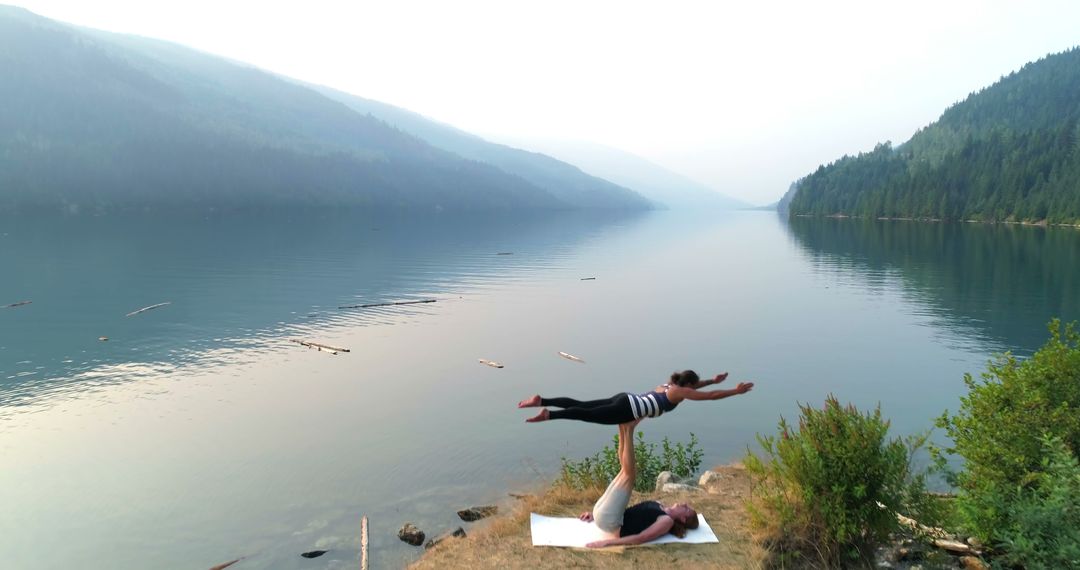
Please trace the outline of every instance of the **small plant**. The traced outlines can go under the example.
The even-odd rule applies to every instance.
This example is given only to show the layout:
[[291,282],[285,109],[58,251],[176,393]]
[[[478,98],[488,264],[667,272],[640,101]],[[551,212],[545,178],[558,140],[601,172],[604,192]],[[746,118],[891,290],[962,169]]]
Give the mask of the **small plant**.
[[781,558],[780,563],[803,561],[833,568],[871,561],[873,548],[899,526],[895,515],[899,512],[930,522],[933,503],[926,495],[923,474],[912,474],[911,456],[926,440],[926,435],[903,439],[886,439],[889,423],[881,418],[880,407],[870,414],[861,414],[853,405],[843,406],[831,394],[821,409],[802,405],[798,429],[793,429],[782,417],[777,436],[757,436],[765,457],[748,454],[744,462],[753,480],[753,496],[749,505],[751,520],[767,547]]
[[[672,444],[666,436],[662,441],[659,454],[655,443],[645,442],[643,432],[637,432],[634,445],[637,473],[635,489],[640,492],[651,491],[659,474],[663,471],[671,471],[676,477],[685,478],[692,477],[700,467],[703,455],[696,436],[691,433],[689,442]],[[617,452],[619,437],[615,436],[611,445],[607,445],[598,453],[580,460],[574,460],[563,457],[561,475],[557,483],[577,489],[596,488],[605,488],[621,469]]]

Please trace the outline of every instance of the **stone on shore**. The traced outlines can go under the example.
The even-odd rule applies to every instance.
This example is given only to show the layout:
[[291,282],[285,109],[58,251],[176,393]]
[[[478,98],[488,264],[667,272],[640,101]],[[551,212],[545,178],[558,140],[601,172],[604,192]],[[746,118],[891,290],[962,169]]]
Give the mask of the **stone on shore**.
[[656,482],[654,490],[658,492],[662,491],[665,485],[673,482],[673,474],[669,471],[662,471],[658,476]]
[[411,545],[418,546],[424,542],[425,537],[425,533],[411,523],[405,523],[402,528],[398,532],[399,539]]
[[427,549],[433,548],[445,540],[451,538],[462,538],[466,537],[466,531],[461,527],[459,527],[452,531],[448,531],[435,538],[429,540],[424,544],[424,548]]
[[703,473],[699,479],[698,486],[706,490],[711,485],[717,485],[721,484],[724,478],[724,475],[715,471],[710,470]]
[[699,492],[702,490],[695,486],[678,483],[667,483],[662,486],[661,491],[665,493],[688,492]]
[[482,519],[497,513],[497,506],[487,506],[471,507],[471,508],[458,511],[457,514],[462,521],[471,522]]

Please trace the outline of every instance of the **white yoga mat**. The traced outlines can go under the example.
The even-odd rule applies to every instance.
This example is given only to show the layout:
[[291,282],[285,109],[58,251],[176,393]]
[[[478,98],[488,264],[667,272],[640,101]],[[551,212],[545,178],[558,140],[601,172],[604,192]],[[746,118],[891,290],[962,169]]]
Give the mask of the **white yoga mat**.
[[[605,533],[592,523],[585,522],[573,517],[548,517],[531,512],[531,525],[532,545],[537,546],[584,547],[588,543],[605,538]],[[669,533],[641,546],[649,546],[670,543],[697,544],[718,543],[719,541],[701,514],[698,514],[699,525],[697,529],[688,530],[686,537],[681,539]]]

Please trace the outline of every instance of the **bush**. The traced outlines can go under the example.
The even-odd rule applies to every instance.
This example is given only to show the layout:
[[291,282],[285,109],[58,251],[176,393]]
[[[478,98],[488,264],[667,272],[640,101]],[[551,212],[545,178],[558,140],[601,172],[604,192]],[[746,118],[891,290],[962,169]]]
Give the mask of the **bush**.
[[[1027,565],[1022,557],[1035,555],[1031,544],[1040,544],[1054,551],[1057,543],[1068,544],[1075,540],[1072,530],[1065,525],[1054,525],[1048,507],[1057,500],[1066,511],[1078,509],[1077,495],[1065,491],[1069,465],[1074,465],[1080,440],[1080,335],[1072,324],[1063,329],[1056,319],[1049,324],[1050,340],[1030,358],[1021,362],[1008,353],[990,362],[979,383],[967,374],[964,379],[969,391],[956,415],[943,414],[936,423],[947,431],[954,447],[935,451],[937,460],[959,492],[956,504],[962,524],[975,536],[1000,551],[1003,557]],[[947,454],[955,454],[964,459],[962,471],[954,472],[945,468]],[[1045,528],[1040,521],[1044,515],[1050,517]],[[1071,456],[1071,464],[1063,454]]]
[[[657,477],[663,471],[670,471],[677,477],[686,478],[695,475],[700,466],[703,455],[696,436],[691,433],[689,443],[684,444],[680,442],[673,445],[666,436],[662,441],[659,454],[655,444],[645,442],[643,432],[637,432],[634,445],[637,471],[635,490],[642,492],[652,491]],[[598,453],[578,461],[562,458],[561,478],[556,482],[576,489],[605,488],[621,469],[617,452],[618,436],[614,436],[612,445],[606,446]]]
[[744,461],[753,481],[752,497],[749,507],[752,523],[763,535],[766,546],[781,557],[780,563],[803,561],[834,567],[873,560],[872,549],[898,527],[896,513],[901,512],[925,522],[934,522],[931,511],[933,504],[926,495],[923,474],[911,475],[911,454],[925,443],[926,435],[910,438],[906,443],[899,439],[886,440],[889,423],[881,418],[880,407],[870,414],[862,414],[853,405],[841,406],[836,398],[829,395],[822,410],[802,405],[798,430],[794,432],[785,420],[780,419],[778,436],[757,436],[766,454],[763,459],[750,452]]
[[1002,551],[1001,558],[1007,565],[1035,569],[1080,568],[1080,464],[1060,439],[1043,436],[1044,459],[1041,471],[1032,485],[1022,486],[995,493],[992,498],[1001,502],[1000,509],[1008,513],[1008,524],[998,532]]

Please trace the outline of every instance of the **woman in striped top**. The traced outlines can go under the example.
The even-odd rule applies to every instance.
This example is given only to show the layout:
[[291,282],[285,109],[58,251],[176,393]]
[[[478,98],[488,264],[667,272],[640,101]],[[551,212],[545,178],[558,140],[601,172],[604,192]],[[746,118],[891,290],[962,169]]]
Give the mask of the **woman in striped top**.
[[[658,386],[655,390],[641,394],[621,393],[605,399],[581,401],[570,398],[546,398],[536,395],[520,402],[518,408],[544,407],[538,414],[525,421],[530,422],[539,422],[551,419],[569,419],[609,425],[620,424],[660,415],[671,411],[684,400],[717,400],[748,392],[753,388],[753,383],[742,382],[732,390],[699,391],[701,387],[722,382],[727,377],[727,373],[718,374],[714,379],[702,381],[692,369],[672,374],[669,383]],[[563,408],[549,411],[548,407]]]

